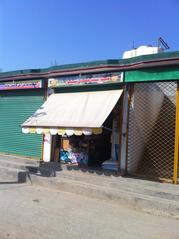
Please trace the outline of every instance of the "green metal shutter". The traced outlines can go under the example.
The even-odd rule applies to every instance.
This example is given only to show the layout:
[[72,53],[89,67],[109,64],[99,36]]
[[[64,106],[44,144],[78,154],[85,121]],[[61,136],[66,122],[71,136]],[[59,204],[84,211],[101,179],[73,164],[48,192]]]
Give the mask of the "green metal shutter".
[[37,110],[43,103],[44,99],[42,90],[27,90],[25,91],[6,91],[0,92],[0,153],[15,154],[35,158],[40,158],[42,149],[42,135],[30,134],[23,134],[21,130],[21,124]]

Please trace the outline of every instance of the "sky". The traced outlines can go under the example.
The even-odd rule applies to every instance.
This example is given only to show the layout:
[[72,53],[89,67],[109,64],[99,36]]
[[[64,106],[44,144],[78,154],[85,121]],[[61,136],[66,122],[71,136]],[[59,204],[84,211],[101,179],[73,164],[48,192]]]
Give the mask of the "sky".
[[149,45],[157,46],[157,40],[160,36],[167,42],[170,47],[170,51],[174,51],[179,50],[179,0],[80,0],[0,0],[0,69],[3,71],[9,71],[23,69],[43,68],[51,66],[55,64],[59,65],[99,60],[114,59],[121,59],[124,51],[132,49],[133,45],[137,47],[141,45]]

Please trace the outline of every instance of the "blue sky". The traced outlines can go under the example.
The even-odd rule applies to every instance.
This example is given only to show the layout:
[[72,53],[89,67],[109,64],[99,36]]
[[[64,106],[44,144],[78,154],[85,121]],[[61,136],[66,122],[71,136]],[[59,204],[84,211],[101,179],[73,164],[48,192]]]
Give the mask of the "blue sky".
[[135,47],[147,44],[157,45],[157,39],[161,35],[170,46],[172,51],[179,50],[179,0],[114,0],[0,0],[0,68],[4,71],[32,68],[41,68],[51,66],[55,61],[59,64],[74,63],[105,59],[121,58],[124,51],[131,49],[134,41]]

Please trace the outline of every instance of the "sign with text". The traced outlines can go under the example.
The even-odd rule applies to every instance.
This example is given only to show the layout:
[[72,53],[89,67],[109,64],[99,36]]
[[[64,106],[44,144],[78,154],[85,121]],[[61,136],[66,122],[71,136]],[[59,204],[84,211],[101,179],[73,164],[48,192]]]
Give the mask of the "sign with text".
[[42,80],[33,80],[29,81],[22,81],[6,82],[0,82],[0,90],[16,90],[27,89],[31,89],[42,88]]
[[117,72],[119,73],[110,73],[96,74],[92,74],[77,76],[67,76],[55,78],[50,78],[48,81],[48,87],[52,88],[68,86],[72,86],[89,85],[94,85],[111,83],[122,82],[123,80],[123,73],[121,72]]

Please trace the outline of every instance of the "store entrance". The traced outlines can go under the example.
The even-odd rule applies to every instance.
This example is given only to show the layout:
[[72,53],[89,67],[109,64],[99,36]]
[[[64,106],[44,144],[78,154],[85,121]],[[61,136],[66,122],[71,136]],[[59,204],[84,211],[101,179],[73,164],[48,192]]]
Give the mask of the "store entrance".
[[65,135],[63,136],[57,135],[53,136],[52,141],[52,160],[58,162],[62,164],[66,164],[79,167],[86,167],[106,169],[113,169],[117,170],[119,163],[119,136],[120,132],[119,128],[120,124],[120,100],[114,108],[103,124],[102,134],[82,135],[79,136],[75,135],[69,136]]

